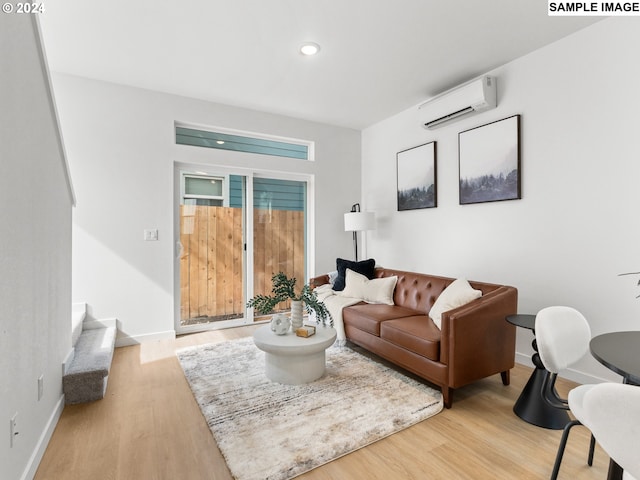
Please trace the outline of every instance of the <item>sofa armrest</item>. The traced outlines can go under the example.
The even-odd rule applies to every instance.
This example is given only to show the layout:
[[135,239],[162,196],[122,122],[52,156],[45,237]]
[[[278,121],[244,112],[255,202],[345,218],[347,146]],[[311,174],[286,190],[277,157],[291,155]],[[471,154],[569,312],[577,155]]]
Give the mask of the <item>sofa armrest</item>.
[[324,274],[310,279],[309,282],[311,289],[313,289],[321,285],[330,283],[330,279],[328,274]]
[[465,305],[442,314],[441,362],[449,365],[449,385],[454,388],[494,374],[507,371],[513,367],[515,362],[515,347],[516,327],[505,320],[507,316],[517,313],[517,289],[509,286],[502,286]]

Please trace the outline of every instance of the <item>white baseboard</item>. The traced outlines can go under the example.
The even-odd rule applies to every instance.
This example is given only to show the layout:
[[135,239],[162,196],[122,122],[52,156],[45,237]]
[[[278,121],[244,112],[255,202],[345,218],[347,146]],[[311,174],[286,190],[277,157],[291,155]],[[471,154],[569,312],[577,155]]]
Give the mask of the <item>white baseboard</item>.
[[176,334],[174,330],[170,330],[168,331],[158,332],[140,335],[130,336],[120,331],[118,332],[118,336],[116,340],[115,347],[121,347],[135,345],[154,341],[174,339],[176,338]]
[[515,359],[516,363],[527,366],[533,368],[533,364],[531,360],[531,355],[528,355],[516,352],[515,357]]
[[[602,377],[599,377],[569,368],[559,374],[559,377],[573,381],[580,384],[594,384],[606,382],[611,382],[611,379],[607,379]],[[529,367],[534,368],[533,364],[531,360],[531,355],[516,352],[516,357],[515,359],[516,363],[524,365]]]
[[23,473],[20,480],[30,480],[34,478],[37,470],[51,438],[65,405],[64,395],[61,395],[43,431]]
[[117,318],[104,318],[106,319],[86,320],[83,323],[83,329],[92,329],[114,327],[119,327]]

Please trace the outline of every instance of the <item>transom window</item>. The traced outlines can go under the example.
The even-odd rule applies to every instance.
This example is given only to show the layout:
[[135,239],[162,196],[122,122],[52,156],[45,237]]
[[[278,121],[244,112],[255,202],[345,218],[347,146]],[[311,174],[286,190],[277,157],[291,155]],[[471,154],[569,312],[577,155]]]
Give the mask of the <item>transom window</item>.
[[244,152],[299,159],[305,160],[309,160],[309,145],[302,142],[298,143],[245,136],[227,133],[208,131],[176,126],[176,144],[197,146],[218,149]]

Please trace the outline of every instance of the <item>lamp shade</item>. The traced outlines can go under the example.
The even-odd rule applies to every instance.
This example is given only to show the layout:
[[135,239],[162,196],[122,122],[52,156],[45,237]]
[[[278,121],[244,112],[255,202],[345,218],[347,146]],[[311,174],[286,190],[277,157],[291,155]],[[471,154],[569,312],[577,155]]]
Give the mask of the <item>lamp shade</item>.
[[344,214],[344,223],[345,231],[360,231],[371,230],[375,228],[375,214],[372,212],[350,212]]

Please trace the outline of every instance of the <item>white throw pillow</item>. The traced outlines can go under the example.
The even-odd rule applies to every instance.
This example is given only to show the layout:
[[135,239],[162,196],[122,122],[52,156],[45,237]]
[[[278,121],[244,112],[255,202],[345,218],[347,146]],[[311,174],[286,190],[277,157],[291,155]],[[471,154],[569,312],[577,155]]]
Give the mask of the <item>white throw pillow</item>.
[[365,276],[346,268],[345,279],[345,286],[344,290],[337,292],[338,295],[346,297],[361,299],[367,303],[376,304],[394,305],[393,296],[397,280],[397,276],[378,278],[370,280]]
[[430,311],[429,315],[439,329],[441,326],[441,317],[443,313],[463,305],[482,296],[482,292],[472,288],[466,279],[457,279],[448,286],[439,296]]

